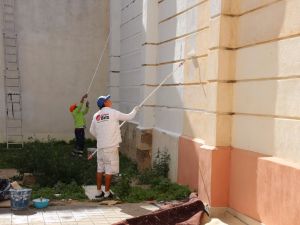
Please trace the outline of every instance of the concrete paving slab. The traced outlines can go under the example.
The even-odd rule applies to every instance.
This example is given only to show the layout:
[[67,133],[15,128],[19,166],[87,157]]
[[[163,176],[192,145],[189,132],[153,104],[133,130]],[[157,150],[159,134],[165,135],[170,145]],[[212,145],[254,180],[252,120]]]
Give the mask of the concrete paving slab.
[[[58,206],[51,206],[45,209],[39,210],[32,208],[22,211],[12,211],[11,209],[5,208],[0,209],[0,225],[42,225],[48,224],[55,225],[57,224],[62,225],[109,225],[126,219],[151,213],[151,212],[160,208],[154,205],[146,203],[126,203],[113,206],[105,206],[93,203],[81,203],[80,205]],[[233,215],[227,212],[216,217],[211,218],[205,217],[201,225],[246,225]]]
[[58,224],[63,225],[107,225],[124,220],[124,219],[142,215],[152,212],[146,208],[153,210],[155,209],[150,205],[146,203],[131,203],[123,204],[112,206],[103,206],[98,204],[87,202],[86,204],[82,203],[78,205],[60,206],[50,206],[45,209],[40,209],[40,210],[32,208],[22,211],[12,211],[11,209],[5,208],[0,209],[0,225],[32,225],[30,224],[38,225],[45,225],[49,224],[54,225]]
[[[85,193],[89,200],[95,200],[95,196],[97,195],[97,186],[95,185],[87,185],[82,187],[85,189]],[[104,186],[102,186],[102,190],[104,190]]]

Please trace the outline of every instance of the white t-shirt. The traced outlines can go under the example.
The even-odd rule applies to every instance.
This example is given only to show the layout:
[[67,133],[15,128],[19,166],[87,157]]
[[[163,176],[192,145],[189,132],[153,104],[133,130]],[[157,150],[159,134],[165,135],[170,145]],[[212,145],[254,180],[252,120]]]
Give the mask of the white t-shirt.
[[125,114],[118,111],[114,109],[108,107],[104,107],[96,113],[94,114],[92,122],[90,128],[90,132],[97,140],[97,148],[106,148],[116,146],[118,146],[121,141],[121,137],[119,121],[125,121],[133,119],[137,112],[134,108],[129,114]]

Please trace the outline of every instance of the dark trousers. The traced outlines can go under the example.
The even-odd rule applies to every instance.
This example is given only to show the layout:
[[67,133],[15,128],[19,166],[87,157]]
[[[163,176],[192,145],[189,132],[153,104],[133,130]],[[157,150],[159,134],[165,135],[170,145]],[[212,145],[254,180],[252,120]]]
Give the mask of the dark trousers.
[[75,128],[75,148],[78,150],[82,151],[84,150],[85,140],[85,133],[84,128]]

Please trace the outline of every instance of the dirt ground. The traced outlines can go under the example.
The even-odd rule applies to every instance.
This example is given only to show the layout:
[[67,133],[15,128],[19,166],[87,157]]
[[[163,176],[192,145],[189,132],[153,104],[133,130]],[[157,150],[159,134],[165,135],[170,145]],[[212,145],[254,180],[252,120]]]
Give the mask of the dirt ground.
[[19,175],[19,174],[16,169],[0,169],[0,178],[7,179],[11,178],[11,177]]

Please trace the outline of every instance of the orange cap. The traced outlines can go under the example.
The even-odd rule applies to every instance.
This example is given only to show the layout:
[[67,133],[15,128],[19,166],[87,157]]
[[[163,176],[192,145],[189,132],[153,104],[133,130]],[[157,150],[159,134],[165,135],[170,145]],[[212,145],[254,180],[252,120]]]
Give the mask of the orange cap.
[[78,105],[74,104],[70,106],[69,109],[70,112],[73,112],[77,106]]

